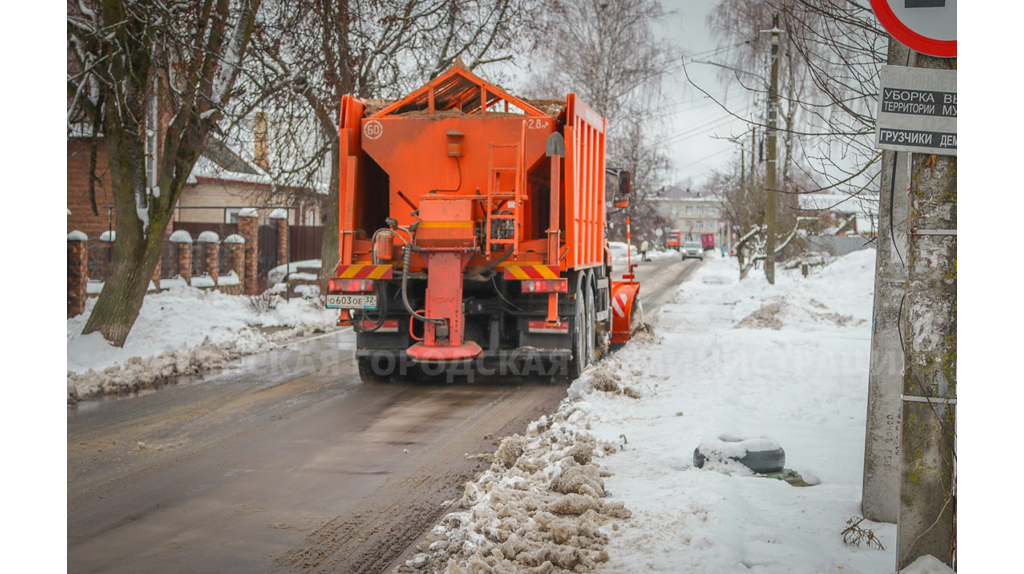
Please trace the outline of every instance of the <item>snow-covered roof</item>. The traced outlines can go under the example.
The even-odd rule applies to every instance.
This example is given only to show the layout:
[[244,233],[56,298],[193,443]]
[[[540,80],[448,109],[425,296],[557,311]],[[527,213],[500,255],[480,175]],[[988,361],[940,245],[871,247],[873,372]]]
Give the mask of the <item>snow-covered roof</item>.
[[171,235],[168,240],[173,243],[193,243],[193,239],[187,230],[175,230]]
[[88,237],[85,233],[79,230],[74,230],[67,234],[67,241],[87,241]]
[[800,208],[807,210],[853,212],[857,211],[857,205],[850,197],[844,194],[831,194],[821,193],[819,194],[802,194],[798,195]]
[[676,186],[670,186],[660,191],[656,197],[650,198],[656,201],[687,201],[710,202],[717,202],[721,201],[721,197],[717,194],[709,193],[691,189],[686,189]]
[[105,243],[116,242],[116,230],[112,230],[110,231],[104,231],[100,236],[100,241]]
[[[265,186],[284,185],[288,184],[274,180],[273,176],[264,169],[226,143],[216,138],[210,137],[207,142],[206,148],[194,165],[187,179],[188,184],[197,184],[202,179],[234,182],[239,183]],[[330,188],[325,184],[314,186],[314,190],[321,194],[327,194]]]
[[288,212],[284,209],[278,208],[271,212],[269,216],[270,219],[288,219]]
[[239,217],[258,217],[258,213],[256,209],[251,207],[247,207],[240,210],[237,215]]
[[220,165],[205,155],[202,155],[196,162],[189,177],[197,182],[202,179],[230,181],[250,184],[271,186],[273,182],[269,175],[264,172],[251,172],[233,171]]
[[228,236],[224,239],[224,243],[231,244],[244,244],[246,241],[244,237],[238,234],[233,234]]

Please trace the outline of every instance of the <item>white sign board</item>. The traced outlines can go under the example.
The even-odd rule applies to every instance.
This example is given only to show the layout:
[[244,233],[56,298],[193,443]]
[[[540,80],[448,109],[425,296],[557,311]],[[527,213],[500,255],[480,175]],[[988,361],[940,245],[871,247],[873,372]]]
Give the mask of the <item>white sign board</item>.
[[884,66],[881,70],[881,84],[879,109],[876,125],[876,148],[886,150],[957,156],[957,98],[956,71],[894,66]]

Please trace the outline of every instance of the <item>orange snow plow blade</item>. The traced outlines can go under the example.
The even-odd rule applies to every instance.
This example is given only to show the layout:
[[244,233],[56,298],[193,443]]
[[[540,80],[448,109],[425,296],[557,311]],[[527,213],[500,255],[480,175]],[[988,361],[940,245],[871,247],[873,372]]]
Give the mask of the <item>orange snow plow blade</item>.
[[[612,281],[612,299],[611,303],[612,319],[612,328],[611,343],[616,344],[623,344],[629,341],[634,321],[642,321],[642,307],[638,296],[640,284],[636,282],[618,282]],[[634,316],[634,312],[639,312],[641,316]]]

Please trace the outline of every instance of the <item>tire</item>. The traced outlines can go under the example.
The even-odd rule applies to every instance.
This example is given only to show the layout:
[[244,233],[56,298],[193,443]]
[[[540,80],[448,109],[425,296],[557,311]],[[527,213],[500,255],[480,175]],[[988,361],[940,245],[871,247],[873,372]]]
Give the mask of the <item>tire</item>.
[[585,318],[585,308],[584,297],[577,294],[575,301],[575,310],[573,322],[572,347],[572,359],[570,362],[570,380],[574,380],[582,373],[586,366],[585,344],[584,339],[586,331],[584,324]]
[[592,364],[596,362],[596,314],[594,290],[590,281],[587,281],[585,291],[585,325],[586,329],[585,340],[585,351],[587,364]]
[[722,462],[729,460],[742,464],[758,475],[779,472],[785,468],[785,453],[781,446],[771,439],[736,439],[729,437],[723,437],[703,443],[694,450],[693,459],[695,468],[702,468],[707,460]]

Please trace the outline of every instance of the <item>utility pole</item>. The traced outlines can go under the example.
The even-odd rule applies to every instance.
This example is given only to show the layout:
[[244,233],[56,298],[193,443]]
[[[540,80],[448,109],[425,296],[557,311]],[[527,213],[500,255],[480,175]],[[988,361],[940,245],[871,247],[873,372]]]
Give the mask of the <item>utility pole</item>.
[[779,16],[776,12],[773,16],[773,28],[768,31],[771,35],[771,72],[769,94],[767,138],[766,195],[766,223],[767,231],[765,269],[766,278],[770,284],[775,285],[775,260],[777,216],[777,201],[776,192],[777,186],[776,161],[777,157],[776,134],[778,99],[778,80]]
[[[881,240],[877,257],[875,331],[872,342],[867,441],[865,465],[865,513],[877,492],[869,492],[869,464],[886,449],[872,447],[875,417],[888,411],[891,398],[885,398],[893,377],[879,365],[883,321],[895,316],[902,377],[900,388],[899,481],[896,566],[898,572],[921,556],[932,555],[956,570],[956,487],[957,251],[957,165],[956,2],[908,2],[894,10],[888,2],[872,0],[873,12],[889,34],[912,51],[881,69],[878,115],[876,119],[876,147],[897,153],[880,174],[895,188],[887,199],[883,182],[881,206],[895,220],[901,191],[896,183],[898,153],[910,155],[904,288],[899,310],[892,314],[892,301],[899,292],[890,288],[900,275],[891,269],[892,255],[882,251]],[[899,242],[894,221],[890,220],[894,249]],[[889,64],[893,61],[896,44],[890,43]],[[891,338],[891,326],[885,326],[885,336]],[[902,104],[916,101],[926,105],[908,106]]]
[[[899,511],[901,398],[904,373],[904,361],[900,314],[904,300],[907,272],[906,261],[909,256],[907,236],[909,209],[909,153],[886,150],[882,154],[881,183],[879,199],[873,312],[863,480],[862,514],[876,521],[896,524]],[[887,63],[891,65],[906,65],[909,61],[910,49],[890,38]]]
[[[909,253],[905,303],[906,365],[903,384],[900,509],[898,523],[897,569],[901,569],[920,556],[930,554],[953,566],[956,545],[956,471],[957,267],[957,185],[955,156],[914,153],[911,162]],[[918,55],[915,67],[956,71],[956,59]]]

